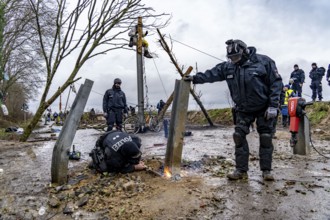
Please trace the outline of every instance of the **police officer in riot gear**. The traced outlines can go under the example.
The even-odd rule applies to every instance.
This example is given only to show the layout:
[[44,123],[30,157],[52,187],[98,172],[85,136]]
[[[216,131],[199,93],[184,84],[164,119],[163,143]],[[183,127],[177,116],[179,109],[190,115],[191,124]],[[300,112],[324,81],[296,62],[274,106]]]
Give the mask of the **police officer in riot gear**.
[[309,74],[309,76],[311,79],[311,83],[310,87],[312,90],[312,100],[315,101],[318,95],[319,102],[320,100],[321,102],[323,98],[322,95],[322,79],[325,74],[325,70],[324,67],[322,67],[318,68],[316,63],[312,63],[312,69]]
[[103,99],[103,109],[104,115],[107,120],[107,123],[108,127],[107,131],[111,131],[113,129],[114,123],[116,123],[117,129],[121,130],[122,129],[123,117],[123,113],[127,115],[128,111],[125,94],[121,89],[121,85],[122,81],[118,78],[117,77],[114,81],[113,87],[105,92]]
[[260,167],[264,180],[275,180],[271,173],[272,167],[272,160],[273,146],[271,134],[278,111],[280,95],[282,88],[282,79],[278,72],[274,61],[265,55],[257,54],[255,47],[249,47],[241,40],[227,40],[227,56],[230,61],[221,63],[211,69],[204,72],[200,72],[193,76],[188,76],[183,79],[191,81],[195,84],[209,83],[226,80],[230,91],[231,96],[236,106],[235,111],[236,117],[235,130],[233,137],[235,144],[235,152],[236,168],[234,172],[227,175],[228,179],[235,180],[247,178],[249,155],[249,148],[246,136],[249,132],[249,127],[256,118],[257,130],[259,134],[260,146],[259,154],[260,158]]
[[123,173],[129,173],[134,171],[146,169],[146,167],[141,159],[141,153],[140,149],[141,145],[141,140],[139,137],[132,135],[128,135],[127,133],[120,131],[111,131],[102,135],[97,141],[95,147],[90,154],[92,161],[91,168],[93,168],[100,172]]
[[296,64],[294,66],[294,71],[291,73],[290,78],[290,79],[292,82],[291,88],[298,97],[301,97],[302,95],[302,87],[305,80],[305,74],[303,70],[298,68],[300,67]]

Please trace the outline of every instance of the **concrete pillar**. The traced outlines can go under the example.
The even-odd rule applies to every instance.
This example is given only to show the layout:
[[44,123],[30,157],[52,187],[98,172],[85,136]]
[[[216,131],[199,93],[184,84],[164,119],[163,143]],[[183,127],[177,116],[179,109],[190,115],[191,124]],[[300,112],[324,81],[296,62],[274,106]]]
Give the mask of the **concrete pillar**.
[[53,151],[51,169],[51,175],[52,183],[56,183],[60,185],[65,184],[67,181],[69,153],[75,134],[80,122],[81,116],[82,116],[90,93],[93,85],[93,81],[86,79],[84,84],[80,86],[79,90],[73,104],[68,116],[67,117],[57,140],[54,147]]
[[164,119],[163,122],[164,132],[165,138],[168,138],[168,126],[169,122],[168,124],[168,119]]
[[171,114],[171,122],[169,128],[169,133],[166,152],[165,159],[165,169],[168,169],[170,173],[174,176],[180,173],[182,154],[183,141],[185,130],[185,125],[187,117],[188,103],[189,99],[190,87],[190,83],[182,80],[176,80],[175,84],[174,97],[172,109]]
[[293,148],[293,153],[296,154],[302,155],[306,155],[310,154],[310,126],[309,121],[306,115],[304,115],[299,124],[299,129],[297,135],[297,143]]

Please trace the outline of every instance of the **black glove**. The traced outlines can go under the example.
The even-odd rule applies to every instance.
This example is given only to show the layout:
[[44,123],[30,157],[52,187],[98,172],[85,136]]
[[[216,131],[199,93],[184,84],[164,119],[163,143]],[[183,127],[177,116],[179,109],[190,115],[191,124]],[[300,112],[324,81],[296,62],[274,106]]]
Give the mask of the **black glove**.
[[193,76],[191,75],[186,75],[188,76],[184,76],[183,79],[185,81],[193,81]]
[[276,118],[277,114],[278,114],[277,109],[278,108],[272,107],[268,107],[268,108],[265,113],[265,117],[267,121],[268,120],[271,119]]

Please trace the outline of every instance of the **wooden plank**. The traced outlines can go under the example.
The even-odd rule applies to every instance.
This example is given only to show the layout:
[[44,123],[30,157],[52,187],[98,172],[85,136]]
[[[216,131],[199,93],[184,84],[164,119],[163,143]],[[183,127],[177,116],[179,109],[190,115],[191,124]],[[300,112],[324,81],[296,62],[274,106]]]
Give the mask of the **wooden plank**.
[[[184,75],[182,71],[179,67],[178,63],[177,63],[175,58],[172,54],[171,50],[167,44],[163,36],[160,32],[159,29],[157,29],[158,35],[159,33],[161,45],[163,48],[168,54],[172,62],[176,68],[182,78],[183,78],[185,74]],[[204,115],[208,122],[209,122],[210,126],[214,126],[213,122],[212,121],[202,103],[192,88],[190,88],[190,92],[194,98],[197,103],[200,107]],[[191,68],[190,72],[192,69],[192,67],[188,67]],[[188,72],[189,68],[187,71]]]

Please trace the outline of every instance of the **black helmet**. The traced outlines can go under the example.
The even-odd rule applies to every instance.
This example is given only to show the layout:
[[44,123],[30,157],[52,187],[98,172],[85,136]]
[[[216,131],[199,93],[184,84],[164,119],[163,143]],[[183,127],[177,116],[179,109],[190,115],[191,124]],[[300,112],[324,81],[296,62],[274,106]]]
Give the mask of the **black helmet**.
[[232,63],[236,64],[237,63],[241,60],[243,53],[247,51],[247,46],[243,41],[236,39],[237,40],[230,39],[225,42],[227,45],[227,55],[228,59],[230,59]]
[[125,157],[128,162],[134,164],[138,164],[141,158],[141,154],[142,154],[138,147],[136,143],[132,141],[128,141],[123,144],[121,148],[121,154]]
[[312,66],[317,66],[317,64],[316,63],[312,63]]
[[300,67],[296,64],[293,66],[298,68]]
[[114,84],[121,84],[122,83],[121,79],[117,78],[115,79],[114,80]]

